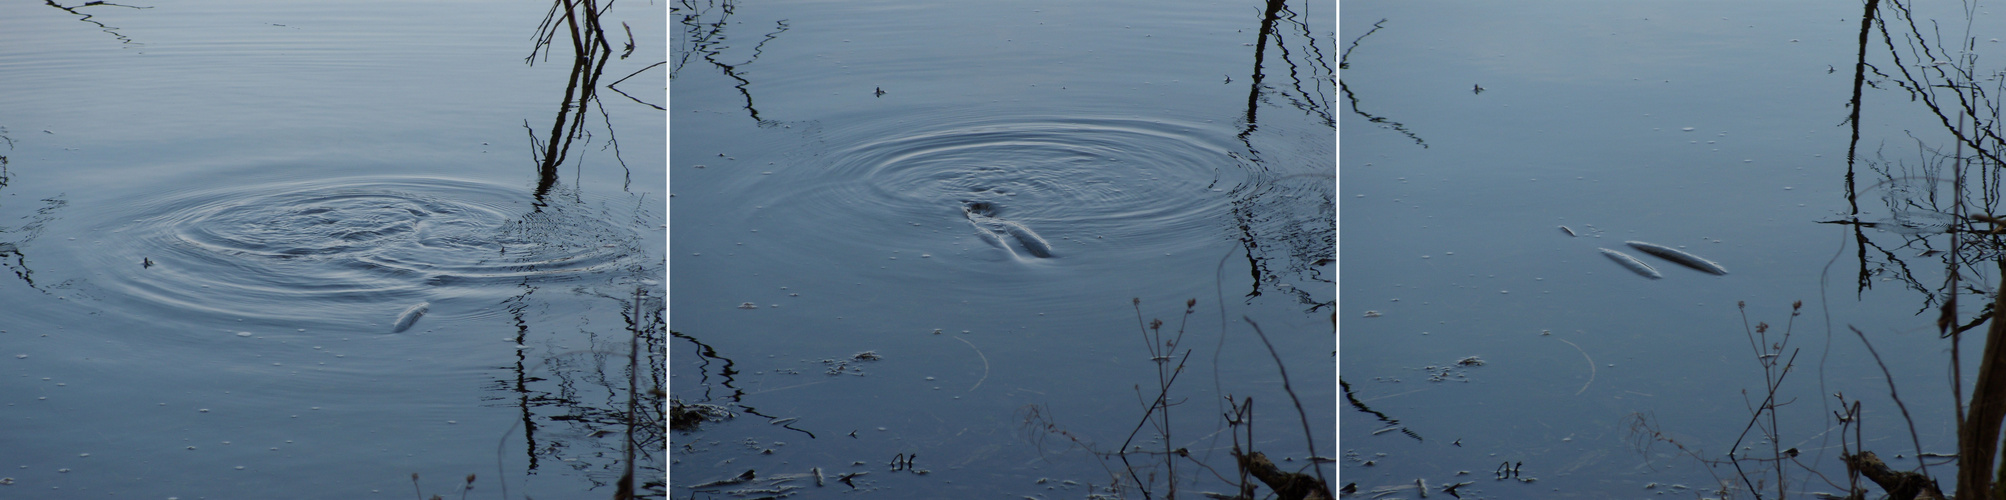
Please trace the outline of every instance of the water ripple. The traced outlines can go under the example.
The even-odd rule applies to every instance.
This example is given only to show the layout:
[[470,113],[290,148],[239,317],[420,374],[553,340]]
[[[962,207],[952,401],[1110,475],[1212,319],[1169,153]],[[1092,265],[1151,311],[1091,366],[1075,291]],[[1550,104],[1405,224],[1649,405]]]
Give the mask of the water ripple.
[[384,326],[413,303],[464,297],[493,297],[518,293],[522,284],[577,280],[621,269],[640,257],[633,232],[583,208],[558,204],[535,206],[521,188],[459,180],[380,177],[307,181],[235,187],[182,194],[134,204],[144,216],[110,228],[118,244],[99,256],[111,279],[99,284],[150,305],[199,315]]
[[[1057,261],[1080,255],[1122,256],[1159,254],[1210,243],[1230,211],[1226,194],[1244,174],[1229,157],[1224,134],[1193,132],[1197,127],[1173,123],[1110,119],[1055,119],[951,125],[864,140],[819,156],[805,175],[797,169],[784,178],[766,177],[748,192],[776,193],[778,209],[791,213],[815,214],[812,224],[842,224],[846,240],[881,248],[938,250],[951,241],[979,241],[963,210],[972,203],[992,207],[996,218],[1023,225],[1050,240]],[[915,228],[950,228],[939,235]],[[1018,250],[1019,262],[1032,256]]]

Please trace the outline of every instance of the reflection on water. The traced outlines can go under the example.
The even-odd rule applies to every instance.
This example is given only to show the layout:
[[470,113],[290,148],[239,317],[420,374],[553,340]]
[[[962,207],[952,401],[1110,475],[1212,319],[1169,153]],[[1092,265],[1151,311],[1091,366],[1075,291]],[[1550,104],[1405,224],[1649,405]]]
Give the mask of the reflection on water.
[[130,38],[116,30],[120,28],[106,25],[102,22],[93,19],[94,15],[82,11],[81,9],[96,7],[121,7],[133,9],[150,9],[154,7],[135,6],[118,4],[97,0],[90,1],[78,6],[64,6],[52,0],[45,0],[47,5],[70,13],[79,16],[78,21],[89,23],[97,26],[103,31],[115,37],[122,45],[135,46],[144,45],[135,42]]
[[[514,406],[520,414],[519,428],[523,437],[526,474],[536,474],[548,459],[585,474],[595,486],[616,485],[619,492],[647,491],[652,496],[666,495],[666,464],[659,458],[667,438],[661,433],[668,427],[661,383],[666,378],[666,340],[662,335],[665,318],[661,298],[647,289],[659,283],[641,283],[628,298],[598,293],[599,298],[620,303],[625,330],[617,334],[586,332],[588,347],[560,352],[540,360],[531,359],[524,350],[518,350],[508,378],[495,381],[494,390],[511,394],[493,399]],[[542,287],[523,282],[520,294],[502,302],[516,329],[514,340],[522,345],[535,342],[529,317],[536,303],[530,297]]]
[[[0,267],[4,267],[30,287],[42,291],[42,287],[35,283],[34,274],[23,247],[28,246],[43,233],[45,225],[56,218],[56,213],[68,203],[60,195],[39,200],[39,204],[32,213],[18,216],[19,225],[11,227],[7,224],[0,222]],[[8,155],[0,155],[0,194],[9,194],[4,192],[12,180],[12,172],[9,168]],[[9,151],[14,150],[14,140],[8,137],[6,127],[0,127],[0,143],[4,143]],[[8,204],[0,202],[0,209],[6,209]],[[0,217],[8,213],[0,210]]]
[[786,19],[776,20],[772,31],[766,33],[760,41],[752,47],[743,62],[727,63],[719,59],[729,47],[727,43],[726,29],[737,6],[734,0],[707,0],[704,6],[698,7],[691,1],[685,0],[677,9],[684,34],[676,38],[676,51],[680,56],[671,70],[671,78],[681,71],[693,56],[701,55],[704,60],[717,68],[727,77],[735,81],[734,87],[744,100],[743,108],[755,122],[768,125],[768,121],[760,118],[750,88],[752,83],[747,77],[743,68],[757,61],[766,44],[790,28]]
[[[1426,141],[1410,130],[1403,124],[1369,112],[1359,106],[1361,101],[1357,94],[1341,79],[1338,83],[1340,91],[1344,94],[1353,113],[1365,118],[1367,123],[1380,124],[1404,135],[1423,148],[1428,148]],[[1385,18],[1372,25],[1372,28],[1352,39],[1351,44],[1340,54],[1339,69],[1350,69],[1350,55],[1359,45],[1366,38],[1384,28]],[[1481,85],[1476,87],[1477,93],[1481,93]]]
[[[1233,188],[1232,212],[1253,280],[1246,299],[1260,296],[1264,287],[1293,296],[1311,312],[1335,305],[1335,297],[1321,297],[1325,290],[1333,290],[1336,241],[1335,175],[1324,173],[1288,173],[1318,170],[1316,165],[1269,165],[1255,139],[1262,96],[1275,95],[1285,99],[1302,112],[1320,118],[1324,125],[1335,128],[1327,82],[1336,78],[1303,17],[1282,0],[1269,0],[1260,27],[1246,112],[1239,137],[1246,154],[1230,154],[1246,170],[1259,173],[1252,182]],[[1271,37],[1290,78],[1292,92],[1264,85],[1267,47]],[[1283,158],[1298,157],[1296,151],[1283,151]],[[1292,30],[1276,30],[1278,24],[1284,24]]]

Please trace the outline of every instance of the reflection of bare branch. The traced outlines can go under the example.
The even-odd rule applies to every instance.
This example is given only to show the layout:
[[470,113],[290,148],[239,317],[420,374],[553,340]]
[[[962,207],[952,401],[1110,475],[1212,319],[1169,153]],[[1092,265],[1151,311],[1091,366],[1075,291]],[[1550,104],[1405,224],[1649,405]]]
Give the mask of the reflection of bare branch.
[[[1359,98],[1344,82],[1340,80],[1338,86],[1349,102],[1354,113],[1366,118],[1371,123],[1385,124],[1390,128],[1406,136],[1424,148],[1428,147],[1424,140],[1401,123],[1392,121],[1382,116],[1375,115],[1358,108]],[[1372,29],[1354,39],[1350,46],[1345,49],[1340,56],[1339,69],[1349,69],[1348,56],[1364,38],[1382,29],[1386,20],[1382,19],[1374,24]]]
[[612,83],[607,85],[607,88],[616,92],[638,103],[652,107],[659,110],[667,110],[662,106],[645,102],[628,94],[616,88],[618,84],[649,69],[666,64],[666,60],[648,66],[634,72]]
[[1285,2],[1281,2],[1280,15],[1276,20],[1285,20],[1302,34],[1303,42],[1312,57],[1308,61],[1311,82],[1308,89],[1304,89],[1304,78],[1300,73],[1299,66],[1290,53],[1288,43],[1284,42],[1280,30],[1274,33],[1277,48],[1282,52],[1282,60],[1287,65],[1295,94],[1285,94],[1294,106],[1306,112],[1320,117],[1327,126],[1334,126],[1334,119],[1329,110],[1331,104],[1323,83],[1333,74],[1316,43],[1317,38],[1310,33],[1308,25]]
[[1383,24],[1388,20],[1383,18],[1373,24],[1373,28],[1367,32],[1355,38],[1352,42],[1341,54],[1339,68],[1344,69],[1349,69],[1348,58],[1350,53],[1355,49],[1364,38],[1374,33],[1383,28]]
[[[749,86],[753,83],[745,77],[742,67],[754,63],[763,52],[763,46],[791,28],[786,19],[775,21],[776,28],[752,48],[752,54],[742,62],[727,63],[719,59],[725,48],[723,41],[727,38],[723,28],[729,25],[729,17],[734,13],[735,3],[728,0],[713,6],[721,6],[722,15],[715,22],[703,22],[702,17],[711,10],[706,8],[693,14],[685,14],[681,22],[686,28],[684,41],[688,45],[680,48],[681,55],[670,74],[672,81],[692,55],[701,55],[702,59],[716,67],[727,77],[737,82],[734,86],[743,96],[745,103],[743,107],[752,119],[764,125],[768,122],[760,118]],[[684,0],[684,7],[696,11],[689,0]]]
[[[537,38],[525,62],[534,65],[539,59],[548,60],[561,32],[567,37],[573,50],[572,67],[563,98],[547,141],[538,141],[532,130],[532,156],[538,164],[537,199],[541,202],[557,181],[556,167],[566,161],[574,140],[584,139],[589,143],[592,135],[585,131],[586,113],[596,106],[606,126],[607,143],[601,150],[611,148],[616,161],[626,172],[629,180],[623,189],[631,187],[631,171],[620,152],[610,115],[598,98],[598,83],[613,52],[600,21],[611,2],[602,7],[596,0],[556,0],[537,29]],[[640,100],[613,86],[641,73],[667,62],[663,61],[640,69],[606,87],[636,102],[661,110],[666,108]],[[629,42],[621,58],[626,58],[634,49],[629,28]]]
[[1428,146],[1423,139],[1413,132],[1407,129],[1402,123],[1392,121],[1384,117],[1371,114],[1358,107],[1358,97],[1340,80],[1339,87],[1350,103],[1355,114],[1365,117],[1370,123],[1381,123],[1413,140],[1418,145],[1427,148]]
[[[1978,113],[1974,100],[1990,101],[1984,94],[1982,88],[1968,83],[1974,80],[1969,71],[1962,69],[1977,57],[1968,53],[1962,61],[1939,60],[1914,20],[1909,8],[1898,0],[1889,0],[1895,8],[1899,17],[1905,19],[1910,31],[1904,34],[1904,39],[1910,42],[1911,52],[1921,49],[1920,57],[1930,59],[1929,70],[1921,71],[1922,77],[1918,79],[1901,60],[1900,54],[1894,51],[1895,43],[1884,22],[1880,23],[1883,40],[1890,48],[1890,54],[1911,90],[1912,96],[1920,100],[1938,117],[1945,129],[1964,145],[1995,164],[2006,164],[1982,143],[1966,135],[1965,130],[1943,111],[1935,92],[1923,89],[1940,88],[1954,89],[1961,118],[1970,118],[1975,120],[1973,130],[1981,134],[1993,144],[2006,143],[2006,139],[1999,136],[1995,126],[1986,123]],[[1945,79],[1954,83],[1940,83],[1930,75],[1930,71],[1936,71],[1936,77]],[[1955,79],[1945,72],[1946,68],[1957,73]],[[1957,86],[1956,81],[1968,82]],[[1967,96],[1965,91],[1970,91],[1972,95]],[[1994,104],[1986,108],[1996,108]]]
[[47,5],[63,10],[75,15],[82,16],[77,20],[97,25],[101,30],[114,36],[123,44],[135,44],[132,39],[116,31],[117,28],[111,27],[92,19],[93,15],[77,11],[85,7],[102,6],[123,7],[135,9],[149,9],[153,7],[145,7],[117,4],[101,1],[90,1],[76,7],[67,7],[59,4],[52,0],[45,0]]

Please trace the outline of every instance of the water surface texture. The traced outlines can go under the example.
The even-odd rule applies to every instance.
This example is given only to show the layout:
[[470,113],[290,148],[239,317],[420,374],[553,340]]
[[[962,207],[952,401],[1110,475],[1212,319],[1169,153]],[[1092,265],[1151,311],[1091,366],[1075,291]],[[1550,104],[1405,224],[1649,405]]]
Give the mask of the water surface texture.
[[[1233,491],[1233,447],[1264,453],[1290,472],[1312,475],[1311,454],[1332,454],[1334,226],[1333,47],[1329,4],[1309,2],[1012,2],[940,5],[902,2],[695,2],[677,6],[671,93],[671,395],[680,429],[671,433],[672,496],[743,495],[1072,498]],[[1256,435],[1227,414],[1251,397]],[[1296,412],[1279,368],[1305,410]]]
[[662,346],[665,133],[660,90],[666,83],[664,8],[643,2],[598,8],[607,43],[579,73],[564,17],[548,4],[148,4],[15,2],[0,10],[0,259],[0,422],[1,498],[369,498],[382,495],[565,498],[612,497],[631,467],[642,492],[662,495],[661,408],[648,393],[665,374]]
[[[1972,324],[1998,289],[1996,237],[1958,213],[1998,213],[1996,164],[1957,139],[1958,109],[1996,110],[2000,46],[1997,8],[1879,4],[1878,21],[1862,34],[1862,3],[1682,4],[1555,2],[1525,4],[1347,1],[1339,30],[1343,63],[1339,208],[1344,244],[1339,310],[1343,388],[1340,473],[1363,497],[1436,498],[1454,484],[1463,498],[1805,497],[1849,488],[1840,454],[1872,450],[1898,470],[1924,470],[1917,455],[1957,453],[1952,352],[1962,353],[1962,391],[1971,391],[1983,327],[1965,333],[1960,348],[1936,326],[1940,312],[1957,295],[1947,327]],[[1926,471],[1951,489],[1954,459],[1929,458]],[[1997,122],[1994,111],[1962,119],[1966,138]],[[1600,248],[1628,254],[1657,274],[1604,256]],[[1697,257],[1690,259],[1628,241],[1658,245]]]

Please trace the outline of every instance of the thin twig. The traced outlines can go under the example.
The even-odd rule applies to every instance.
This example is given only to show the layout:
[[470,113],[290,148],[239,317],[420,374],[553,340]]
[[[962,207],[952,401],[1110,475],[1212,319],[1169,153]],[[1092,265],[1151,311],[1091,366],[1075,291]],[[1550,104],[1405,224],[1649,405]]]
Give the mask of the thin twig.
[[1919,436],[1915,429],[1913,421],[1905,405],[1899,398],[1891,373],[1865,336],[1858,328],[1848,325],[1849,329],[1853,331],[1862,341],[1883,371],[1888,383],[1891,397],[1901,411],[1907,423],[1923,475],[1928,476],[1926,461],[1920,460],[1921,450]]
[[970,342],[960,337],[953,337],[961,341],[975,351],[982,360],[984,364],[984,374],[968,391],[972,392],[977,388],[985,381],[989,373],[990,369],[989,363],[984,354]]
[[1582,354],[1587,361],[1590,369],[1590,376],[1581,389],[1577,391],[1576,395],[1582,394],[1594,380],[1596,375],[1595,363],[1584,350],[1574,343],[1561,338],[1555,337],[1555,339],[1574,347]]
[[[1323,456],[1316,453],[1315,440],[1306,414],[1297,395],[1293,391],[1285,367],[1278,353],[1255,321],[1248,317],[1243,315],[1243,320],[1251,326],[1270,352],[1282,377],[1284,390],[1290,397],[1299,415],[1303,428],[1307,445],[1312,456]],[[1320,467],[1312,463],[1312,467],[1315,471],[1321,488],[1328,488],[1329,483],[1325,478]]]

